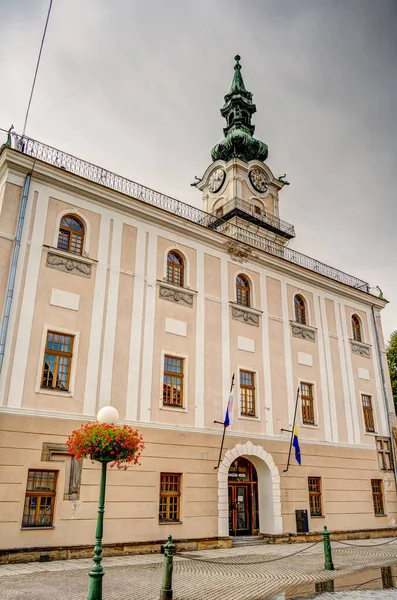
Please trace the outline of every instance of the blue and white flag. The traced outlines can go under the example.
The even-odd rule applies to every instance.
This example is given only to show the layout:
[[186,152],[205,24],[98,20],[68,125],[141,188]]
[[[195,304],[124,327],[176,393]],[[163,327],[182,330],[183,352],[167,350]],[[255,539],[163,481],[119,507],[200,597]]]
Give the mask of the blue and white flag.
[[226,409],[226,412],[224,422],[224,427],[228,427],[231,424],[233,415],[233,409],[234,393],[233,388],[231,392],[232,393],[230,393]]

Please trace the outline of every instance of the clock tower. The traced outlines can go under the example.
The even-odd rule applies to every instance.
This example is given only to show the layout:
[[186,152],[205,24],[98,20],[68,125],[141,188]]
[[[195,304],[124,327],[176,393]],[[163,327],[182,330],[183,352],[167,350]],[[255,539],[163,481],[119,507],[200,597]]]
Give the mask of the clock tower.
[[229,92],[225,97],[225,103],[221,110],[221,114],[225,118],[224,139],[212,149],[211,154],[213,161],[195,187],[202,191],[204,210],[219,218],[212,227],[222,229],[226,224],[235,225],[283,245],[295,236],[294,227],[279,218],[279,192],[287,182],[275,178],[268,166],[264,162],[268,156],[268,146],[253,136],[255,128],[251,121],[256,108],[252,100],[252,93],[246,89],[241,73],[240,56],[236,56],[232,84]]

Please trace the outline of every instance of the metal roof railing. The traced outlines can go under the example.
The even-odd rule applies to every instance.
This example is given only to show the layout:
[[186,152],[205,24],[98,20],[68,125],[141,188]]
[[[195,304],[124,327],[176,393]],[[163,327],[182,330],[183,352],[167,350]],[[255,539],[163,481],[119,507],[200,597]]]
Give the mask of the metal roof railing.
[[212,229],[222,233],[233,239],[244,243],[339,282],[362,291],[369,292],[369,284],[362,280],[307,256],[240,227],[190,205],[163,194],[95,165],[33,139],[10,132],[8,145],[17,151],[80,177],[121,193],[132,198],[137,199],[195,223]]

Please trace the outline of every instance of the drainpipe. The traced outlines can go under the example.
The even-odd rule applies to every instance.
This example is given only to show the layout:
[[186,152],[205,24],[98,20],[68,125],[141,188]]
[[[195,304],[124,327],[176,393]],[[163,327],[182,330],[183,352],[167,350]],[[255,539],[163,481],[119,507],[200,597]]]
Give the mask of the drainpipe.
[[10,273],[8,283],[7,294],[5,303],[4,314],[1,326],[0,335],[0,372],[1,374],[3,364],[8,328],[12,302],[13,298],[18,260],[24,221],[32,173],[28,173],[26,177],[24,184],[23,192],[17,227],[12,257]]
[[383,359],[380,342],[379,332],[377,323],[374,305],[372,305],[372,314],[376,338],[376,342],[379,361],[381,373],[382,385],[384,400],[385,405],[387,414],[389,432],[393,463],[393,468],[396,485],[396,492],[397,490],[397,474],[396,455],[394,442],[393,437],[392,424],[389,400],[388,396],[385,372],[384,368]]

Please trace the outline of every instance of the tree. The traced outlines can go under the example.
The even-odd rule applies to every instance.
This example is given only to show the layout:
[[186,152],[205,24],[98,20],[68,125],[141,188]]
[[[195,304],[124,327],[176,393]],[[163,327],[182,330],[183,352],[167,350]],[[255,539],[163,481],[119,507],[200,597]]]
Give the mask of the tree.
[[389,370],[391,381],[392,391],[395,409],[397,414],[397,330],[391,333],[391,335],[388,343],[386,349],[387,358]]

